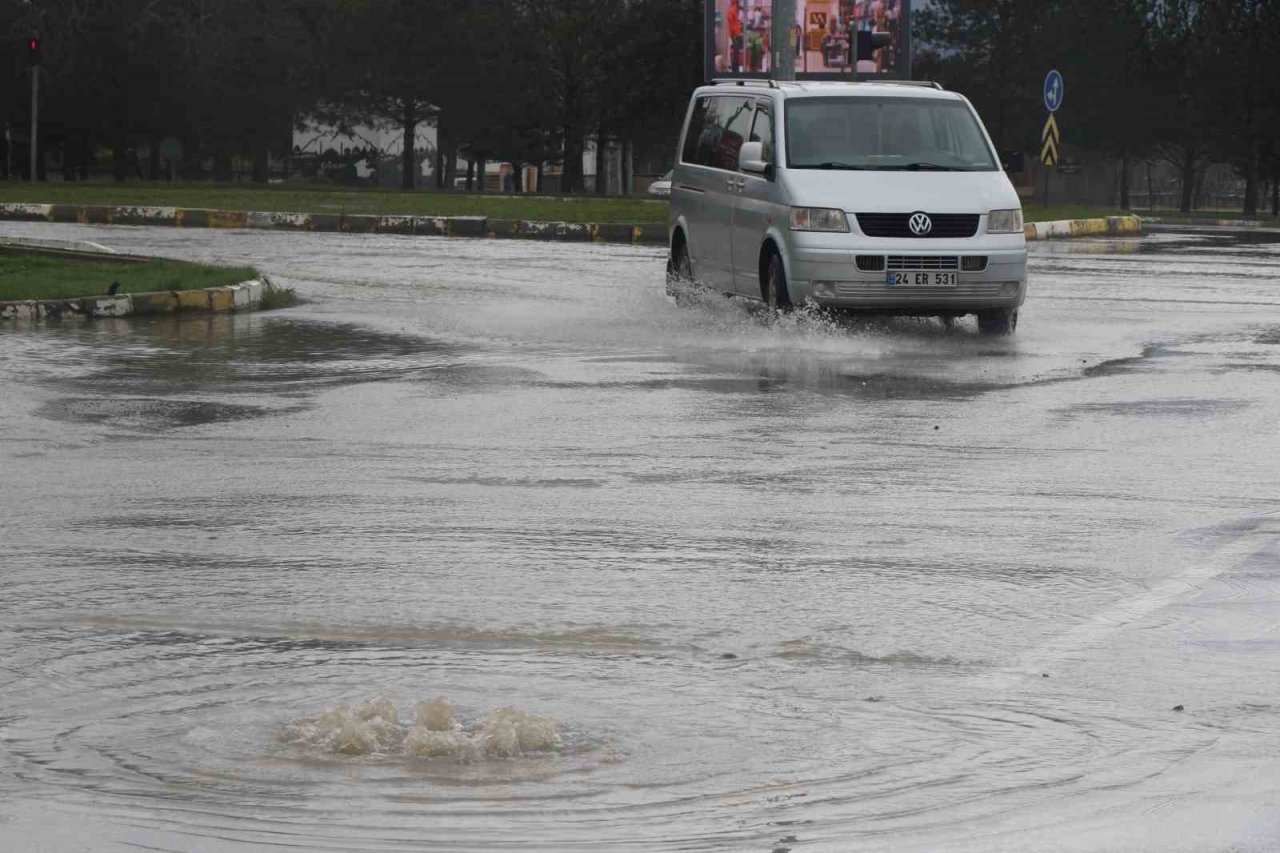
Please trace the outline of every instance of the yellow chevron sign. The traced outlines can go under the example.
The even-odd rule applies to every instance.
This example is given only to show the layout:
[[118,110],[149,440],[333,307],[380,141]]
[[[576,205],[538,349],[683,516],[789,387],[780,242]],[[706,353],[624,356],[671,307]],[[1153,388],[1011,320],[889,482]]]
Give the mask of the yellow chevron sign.
[[1060,133],[1054,113],[1050,112],[1042,131],[1042,148],[1040,158],[1041,164],[1052,166],[1057,164],[1059,157]]

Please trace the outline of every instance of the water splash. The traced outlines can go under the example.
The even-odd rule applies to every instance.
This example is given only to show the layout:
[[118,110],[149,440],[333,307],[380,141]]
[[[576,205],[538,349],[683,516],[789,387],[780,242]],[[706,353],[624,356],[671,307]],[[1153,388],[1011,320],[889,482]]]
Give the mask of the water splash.
[[379,694],[364,703],[334,707],[315,716],[298,718],[287,725],[278,735],[278,740],[306,752],[328,755],[433,758],[447,757],[465,763],[497,758],[517,758],[529,754],[543,754],[557,751],[563,744],[562,725],[553,718],[534,716],[512,706],[493,709],[469,721],[460,716],[456,708],[444,697],[415,705],[413,722],[406,725],[400,721],[398,709],[392,697]]

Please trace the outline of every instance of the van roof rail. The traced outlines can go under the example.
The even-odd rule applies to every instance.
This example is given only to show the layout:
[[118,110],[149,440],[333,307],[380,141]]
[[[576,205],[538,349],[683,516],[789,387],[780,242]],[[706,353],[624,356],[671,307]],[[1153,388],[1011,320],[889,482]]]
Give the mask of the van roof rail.
[[[855,84],[866,83],[885,84],[929,88],[941,91],[946,91],[942,85],[934,81],[918,80],[888,79],[836,80],[810,80],[788,81],[783,82],[801,84],[809,82]],[[713,85],[728,85],[762,87],[777,89],[782,88],[779,82],[773,79],[761,78],[715,78],[708,81]]]
[[886,79],[866,82],[876,82],[888,84],[932,88],[937,90],[944,91],[944,87],[940,84],[934,81],[893,79]]
[[777,81],[772,79],[752,78],[714,78],[709,82],[714,85],[760,86],[775,89],[780,88]]

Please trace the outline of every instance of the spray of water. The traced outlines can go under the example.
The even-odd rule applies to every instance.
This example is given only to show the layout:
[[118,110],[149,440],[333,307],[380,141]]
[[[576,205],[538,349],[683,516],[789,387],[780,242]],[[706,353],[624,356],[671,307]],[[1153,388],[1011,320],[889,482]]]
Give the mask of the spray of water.
[[525,755],[554,752],[562,746],[561,725],[551,718],[534,716],[514,707],[493,709],[471,720],[464,719],[445,697],[415,705],[412,723],[402,723],[394,698],[378,694],[365,703],[337,706],[314,716],[298,718],[287,725],[278,735],[279,740],[305,752],[341,756],[369,756],[435,758],[451,758],[462,763],[498,758],[517,758]]

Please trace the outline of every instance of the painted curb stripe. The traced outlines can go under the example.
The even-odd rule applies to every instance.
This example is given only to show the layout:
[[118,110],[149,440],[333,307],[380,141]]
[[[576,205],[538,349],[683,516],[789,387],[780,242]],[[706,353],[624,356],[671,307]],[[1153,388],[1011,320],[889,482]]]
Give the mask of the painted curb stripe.
[[252,309],[259,305],[266,291],[264,280],[251,280],[228,286],[184,291],[167,291],[58,300],[32,300],[0,302],[0,320],[36,320],[71,315],[89,316],[94,318],[135,316],[180,313],[222,313]]
[[1076,237],[1141,235],[1142,231],[1142,219],[1136,216],[1112,216],[1101,218],[1062,220],[1027,223],[1024,229],[1026,240],[1041,240]]

